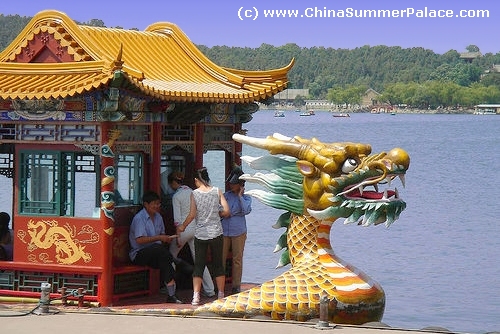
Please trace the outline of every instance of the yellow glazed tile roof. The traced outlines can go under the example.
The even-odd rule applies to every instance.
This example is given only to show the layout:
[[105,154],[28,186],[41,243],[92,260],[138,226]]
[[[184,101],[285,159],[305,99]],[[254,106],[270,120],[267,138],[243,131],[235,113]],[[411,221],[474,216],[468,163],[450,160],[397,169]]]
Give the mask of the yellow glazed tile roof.
[[[63,98],[112,84],[116,74],[121,73],[120,77],[125,78],[127,87],[138,90],[145,94],[165,101],[186,102],[248,103],[266,99],[285,89],[288,83],[287,75],[294,63],[293,59],[286,67],[265,71],[247,71],[220,67],[205,57],[178,27],[171,23],[156,23],[141,31],[78,25],[65,14],[58,11],[43,11],[35,15],[18,37],[0,54],[0,98],[6,99],[25,98],[32,99]],[[18,62],[18,59],[37,52],[29,47],[36,36],[43,39],[44,34],[53,36],[62,52],[72,57],[73,61],[67,62]]]

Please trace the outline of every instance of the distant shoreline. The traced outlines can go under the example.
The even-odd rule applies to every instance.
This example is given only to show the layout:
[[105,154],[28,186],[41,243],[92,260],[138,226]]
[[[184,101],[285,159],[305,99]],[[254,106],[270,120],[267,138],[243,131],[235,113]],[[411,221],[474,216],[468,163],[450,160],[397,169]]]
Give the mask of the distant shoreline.
[[[475,110],[473,109],[459,109],[455,110],[439,109],[400,109],[398,108],[391,111],[381,112],[379,113],[385,114],[383,113],[389,114],[393,113],[400,114],[474,114]],[[316,107],[312,108],[302,108],[283,106],[275,107],[277,106],[268,106],[260,105],[260,110],[268,110],[273,111],[277,110],[284,111],[310,110],[319,111],[323,111],[335,113],[371,113],[371,111],[367,109],[336,109]]]

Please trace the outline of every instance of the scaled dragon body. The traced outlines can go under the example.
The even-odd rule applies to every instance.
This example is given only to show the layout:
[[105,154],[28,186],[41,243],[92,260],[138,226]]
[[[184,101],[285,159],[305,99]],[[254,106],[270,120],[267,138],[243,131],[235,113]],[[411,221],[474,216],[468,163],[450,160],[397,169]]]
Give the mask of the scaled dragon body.
[[399,197],[397,190],[386,189],[397,176],[403,181],[410,162],[409,154],[397,147],[386,153],[371,154],[371,145],[356,143],[323,143],[314,138],[310,140],[297,137],[291,138],[276,134],[263,139],[234,134],[233,140],[266,150],[272,155],[258,158],[242,157],[255,170],[266,170],[271,173],[245,174],[242,178],[259,184],[269,191],[251,190],[250,194],[269,206],[288,211],[278,219],[275,227],[287,227],[286,237],[280,239],[277,248],[285,249],[279,265],[291,264],[291,268],[276,278],[251,289],[199,307],[194,313],[213,312],[222,316],[249,317],[256,315],[267,315],[274,319],[285,319],[303,321],[319,317],[320,299],[326,296],[330,302],[328,316],[330,322],[350,324],[361,324],[382,319],[385,305],[385,296],[382,287],[359,270],[337,257],[331,247],[329,236],[332,223],[343,216],[347,223],[358,223],[365,226],[384,222],[388,226],[396,220],[407,205]]

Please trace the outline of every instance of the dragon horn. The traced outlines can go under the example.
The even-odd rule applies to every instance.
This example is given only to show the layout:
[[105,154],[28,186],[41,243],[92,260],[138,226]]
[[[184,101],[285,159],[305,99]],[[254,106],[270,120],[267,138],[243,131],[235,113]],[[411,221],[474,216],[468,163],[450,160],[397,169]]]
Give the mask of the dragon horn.
[[311,147],[311,143],[302,143],[290,138],[276,134],[272,136],[268,136],[264,139],[241,135],[242,134],[233,134],[232,138],[236,141],[245,144],[255,147],[267,150],[272,154],[282,154],[294,157],[301,160],[306,160],[312,163],[317,167],[323,170],[336,169],[335,164],[329,159],[318,152],[318,151]]
[[284,154],[299,158],[300,152],[308,146],[297,142],[288,141],[271,136],[267,136],[265,139],[246,136],[238,134],[233,134],[233,140],[269,151],[272,154]]

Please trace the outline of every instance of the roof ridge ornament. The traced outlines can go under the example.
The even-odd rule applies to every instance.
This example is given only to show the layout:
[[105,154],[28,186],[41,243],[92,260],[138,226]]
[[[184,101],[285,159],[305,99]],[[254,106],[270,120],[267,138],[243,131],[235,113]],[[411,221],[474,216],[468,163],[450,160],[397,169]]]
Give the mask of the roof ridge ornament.
[[112,71],[122,70],[124,61],[122,61],[123,49],[123,43],[120,43],[120,48],[116,59],[113,63],[114,65]]

